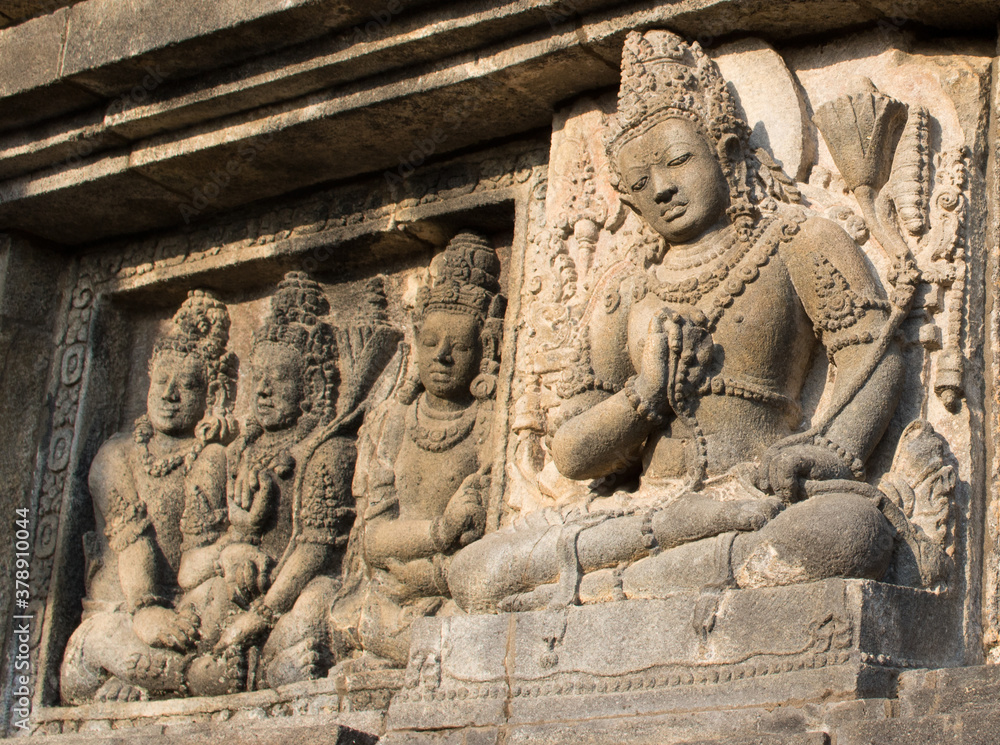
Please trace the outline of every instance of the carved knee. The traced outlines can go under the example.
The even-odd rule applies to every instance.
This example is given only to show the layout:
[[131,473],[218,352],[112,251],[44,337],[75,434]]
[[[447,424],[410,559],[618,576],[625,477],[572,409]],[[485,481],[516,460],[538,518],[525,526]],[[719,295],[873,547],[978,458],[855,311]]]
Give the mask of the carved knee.
[[555,550],[559,528],[533,529],[505,530],[490,534],[462,549],[453,558],[448,571],[448,586],[453,598],[462,609],[471,613],[496,612],[500,601],[511,595],[527,591],[559,578]]
[[449,591],[459,607],[468,612],[487,612],[495,609],[498,602],[509,593],[502,593],[501,586],[505,584],[499,575],[500,562],[496,560],[505,547],[494,537],[498,534],[493,534],[473,543],[459,551],[453,558],[448,568],[448,583]]
[[825,494],[808,499],[789,508],[758,532],[740,535],[734,545],[733,564],[735,578],[740,587],[756,587],[785,585],[836,577],[878,579],[883,576],[891,560],[893,548],[893,530],[881,513],[869,500],[854,494]]
[[70,704],[82,704],[92,700],[96,692],[107,679],[108,675],[98,664],[94,664],[88,641],[93,629],[101,624],[101,618],[106,614],[99,614],[86,620],[75,630],[68,642],[60,673],[60,686],[63,703]]

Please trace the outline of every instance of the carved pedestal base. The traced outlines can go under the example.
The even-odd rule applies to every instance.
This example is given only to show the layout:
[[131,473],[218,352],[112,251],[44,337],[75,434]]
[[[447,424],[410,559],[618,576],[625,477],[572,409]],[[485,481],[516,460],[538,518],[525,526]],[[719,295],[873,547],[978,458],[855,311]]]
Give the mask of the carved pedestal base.
[[[379,670],[287,685],[277,688],[225,696],[128,703],[103,703],[72,707],[55,707],[38,710],[33,717],[34,735],[87,735],[88,741],[102,742],[103,735],[141,739],[177,734],[180,738],[208,735],[221,726],[259,730],[284,725],[295,727],[296,732],[309,732],[314,726],[330,733],[339,728],[365,734],[369,739],[356,739],[351,742],[374,742],[383,727],[384,714],[390,699],[402,684],[402,672],[397,670]],[[289,742],[276,728],[273,742],[277,744]]]
[[666,600],[624,602],[518,614],[427,619],[415,626],[406,683],[389,708],[386,743],[420,741],[437,729],[502,727],[510,736],[544,736],[549,741],[589,742],[587,731],[604,743],[588,720],[599,719],[649,729],[654,742],[685,742],[665,735],[677,729],[670,714],[699,711],[703,714],[684,717],[687,734],[702,719],[705,735],[717,732],[723,720],[736,729],[764,710],[791,704],[797,707],[825,707],[829,702],[894,697],[899,672],[908,668],[941,667],[957,663],[941,627],[948,615],[948,597],[869,581],[830,580],[801,586],[679,595]]

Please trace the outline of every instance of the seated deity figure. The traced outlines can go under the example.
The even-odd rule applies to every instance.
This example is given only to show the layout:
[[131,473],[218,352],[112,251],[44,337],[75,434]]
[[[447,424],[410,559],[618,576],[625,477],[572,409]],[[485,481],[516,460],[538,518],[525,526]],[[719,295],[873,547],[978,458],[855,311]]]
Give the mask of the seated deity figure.
[[117,434],[101,446],[90,468],[89,482],[98,530],[103,532],[103,545],[90,574],[83,622],[70,639],[61,670],[61,694],[67,704],[99,700],[133,700],[200,692],[199,683],[217,677],[233,667],[232,660],[210,654],[230,605],[231,588],[239,579],[222,575],[218,566],[227,531],[225,443],[233,428],[231,411],[236,381],[236,358],[226,350],[231,322],[225,305],[206,291],[192,291],[173,319],[171,331],[156,341],[150,363],[146,414],[138,419],[132,432]]
[[[759,160],[749,147],[749,130],[714,62],[699,48],[666,31],[631,32],[625,43],[617,117],[605,142],[620,199],[664,240],[629,277],[602,281],[592,293],[600,302],[587,329],[590,373],[600,384],[565,404],[565,414],[550,443],[557,470],[572,480],[598,479],[633,469],[640,474],[637,489],[591,498],[563,512],[516,522],[460,550],[450,565],[447,584],[458,605],[466,611],[524,610],[577,603],[664,597],[679,591],[785,585],[835,577],[880,579],[891,561],[894,532],[883,513],[856,485],[896,408],[903,374],[902,355],[892,339],[891,305],[859,246],[837,224],[768,198]],[[815,352],[821,345],[836,371],[828,409],[811,429],[799,433],[802,391]]]
[[[325,616],[339,587],[340,563],[355,514],[350,487],[355,461],[355,442],[337,425],[337,401],[341,383],[336,329],[323,319],[331,309],[321,287],[302,272],[290,272],[283,278],[271,300],[271,314],[254,334],[249,366],[250,415],[239,438],[229,448],[229,511],[231,542],[223,551],[220,562],[238,578],[243,593],[233,599],[245,609],[227,620],[216,650],[236,649],[260,659],[247,676],[278,686],[323,642]],[[287,643],[293,636],[301,646]]]
[[352,538],[360,555],[353,583],[345,582],[345,592],[331,613],[331,638],[339,658],[363,652],[368,664],[405,666],[409,652],[410,628],[415,618],[453,611],[447,580],[449,564],[456,550],[483,536],[492,458],[491,435],[505,299],[500,293],[498,257],[483,237],[471,232],[459,233],[431,264],[432,285],[421,287],[416,296],[414,342],[418,379],[405,382],[397,393],[367,416],[359,437],[359,454],[354,486],[360,516]]

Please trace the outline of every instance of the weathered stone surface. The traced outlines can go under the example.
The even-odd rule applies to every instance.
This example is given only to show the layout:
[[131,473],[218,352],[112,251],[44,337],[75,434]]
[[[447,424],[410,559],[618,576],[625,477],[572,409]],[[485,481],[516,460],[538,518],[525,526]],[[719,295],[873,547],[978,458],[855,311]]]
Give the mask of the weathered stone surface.
[[[514,730],[556,720],[579,721],[582,716],[620,719],[707,708],[772,707],[788,700],[821,702],[829,698],[877,698],[893,695],[900,670],[954,664],[957,659],[940,644],[941,630],[886,617],[886,613],[909,619],[944,618],[947,601],[928,593],[867,582],[830,580],[798,588],[728,591],[719,596],[680,595],[666,601],[634,601],[566,610],[421,621],[413,640],[406,685],[390,706],[387,727],[391,732],[461,727],[510,726]],[[658,629],[639,644],[620,629]],[[879,630],[891,629],[900,634],[894,639]]]
[[59,59],[62,48],[63,35],[69,11],[64,9],[39,19],[22,29],[8,29],[0,33],[4,51],[0,57],[0,69],[3,73],[4,82],[0,92],[4,97],[49,84],[59,77]]
[[756,38],[719,46],[712,55],[723,75],[735,92],[739,104],[751,130],[750,145],[755,148],[761,147],[767,150],[784,171],[798,181],[806,180],[814,156],[810,134],[807,128],[808,120],[805,103],[797,83],[780,56],[770,47]]
[[[5,578],[15,578],[17,570],[24,571],[32,550],[39,551],[38,544],[25,539],[32,509],[31,493],[33,486],[29,465],[51,432],[45,420],[47,378],[46,371],[54,360],[51,343],[63,289],[60,270],[65,260],[55,253],[17,237],[0,236],[0,359],[4,360],[0,373],[0,417],[8,425],[4,445],[0,452],[0,478],[6,486],[0,493],[0,509],[7,518],[0,525],[0,540],[5,548],[0,553],[0,571]],[[0,640],[5,651],[0,667],[5,693],[13,688],[7,684],[13,675],[26,672],[25,636],[12,634],[18,625],[11,622],[3,625]],[[17,609],[14,582],[4,579],[4,591],[0,596],[0,618],[11,619]],[[0,731],[5,731],[12,716],[11,707],[5,705],[0,712]],[[46,545],[55,538],[50,524]]]
[[[1,92],[8,102],[8,115],[0,121],[0,126],[18,126],[38,121],[42,116],[73,111],[80,104],[66,91],[81,87],[98,97],[111,98],[132,90],[152,68],[162,75],[177,79],[299,42],[307,41],[335,29],[367,21],[371,13],[385,10],[382,4],[373,2],[353,6],[303,1],[255,4],[252,8],[241,2],[205,4],[192,13],[154,3],[137,2],[125,5],[97,0],[87,0],[4,30],[7,42],[0,53],[0,64],[18,65],[18,49],[30,49],[42,57],[37,80],[11,78]],[[37,111],[39,96],[17,95],[39,88],[49,88],[50,103],[47,111]]]
[[42,736],[32,739],[42,745],[54,745],[59,742],[68,745],[115,745],[130,741],[140,735],[142,742],[154,745],[173,745],[177,743],[190,743],[194,745],[217,745],[236,741],[256,745],[307,745],[323,743],[330,745],[374,745],[378,740],[377,736],[356,731],[333,723],[286,725],[261,725],[257,723],[252,727],[224,723],[220,725],[195,724],[185,725],[178,724],[151,728],[135,735],[107,734],[98,729],[88,734],[48,737]]
[[43,3],[36,0],[4,0],[0,5],[0,13],[8,20],[10,25],[23,22],[33,17],[50,13],[63,7],[71,5],[82,0],[47,0]]
[[995,699],[1000,681],[1000,675],[995,667],[973,667],[903,673],[900,677],[898,695],[899,699],[898,710],[900,716],[916,718],[955,713],[980,709],[988,702]]
[[[996,9],[992,4],[833,0],[629,2],[601,0],[459,3],[196,3],[185,12],[153,3],[55,2],[29,21],[0,4],[0,70],[9,67],[0,126],[0,225],[56,240],[50,265],[14,231],[0,278],[0,338],[7,353],[0,402],[12,424],[0,455],[10,501],[26,504],[31,560],[0,569],[25,584],[30,628],[7,636],[4,726],[57,742],[297,742],[782,744],[995,740],[995,675],[978,662],[1000,658],[993,442],[996,256]],[[9,674],[23,656],[26,678]]]
[[[322,85],[359,81],[345,92],[365,103],[391,102],[402,93],[423,102],[418,108],[399,102],[377,110],[379,122],[324,104],[327,94],[299,101],[284,97],[317,90],[318,83],[285,84],[301,71],[297,57],[275,62],[283,72],[265,98],[242,98],[244,80],[253,91],[259,68],[249,64],[235,81],[224,79],[202,91],[176,90],[171,82],[181,76],[173,67],[201,51],[167,47],[159,69],[157,53],[151,52],[142,59],[169,82],[155,91],[156,103],[147,106],[145,88],[138,99],[127,93],[148,78],[149,69],[126,62],[127,74],[113,73],[107,97],[133,111],[120,122],[122,135],[148,137],[165,128],[200,126],[194,131],[179,130],[166,147],[147,141],[136,150],[136,162],[148,164],[150,174],[191,200],[191,189],[202,189],[216,169],[223,168],[244,146],[254,147],[260,137],[274,133],[285,158],[269,161],[288,189],[319,182],[321,168],[328,178],[345,178],[361,172],[350,165],[366,162],[372,168],[396,167],[422,137],[433,136],[440,119],[436,112],[455,109],[465,97],[483,95],[480,85],[452,85],[468,77],[487,79],[489,85],[513,86],[527,97],[496,97],[487,111],[506,110],[509,117],[494,117],[481,113],[463,118],[461,130],[433,149],[440,154],[470,144],[464,129],[475,130],[481,139],[500,137],[544,125],[552,111],[531,111],[532,103],[540,103],[544,109],[583,91],[614,84],[621,41],[627,30],[637,23],[670,25],[695,37],[743,31],[785,36],[877,22],[881,13],[897,19],[898,8],[835,2],[821,4],[792,2],[775,13],[757,8],[733,9],[721,1],[703,8],[693,2],[663,5],[654,10],[599,12],[600,2],[562,6],[554,1],[512,17],[511,26],[518,29],[541,23],[542,32],[531,32],[479,55],[488,71],[469,77],[469,67],[451,82],[440,81],[440,65],[429,65],[415,86],[400,86],[397,76],[363,80],[374,69],[386,69],[391,58],[368,65],[362,48],[360,62],[331,77],[317,70]],[[107,225],[132,225],[115,230],[137,230],[170,224],[155,211],[132,210],[109,221],[103,215],[129,192],[129,182],[100,182],[109,165],[91,164],[83,172],[86,178],[73,187],[73,197],[91,203],[87,213],[103,216],[92,221],[88,236],[108,235]],[[336,143],[403,117],[413,126],[402,136],[387,130],[381,144],[355,161],[353,148],[331,153],[329,160],[316,164],[312,142]],[[981,23],[994,12],[989,6],[970,2],[965,13],[941,15],[931,2],[915,4],[901,19],[955,25]],[[273,179],[252,177],[253,169],[247,168],[242,188],[229,190],[212,208],[221,208],[276,194]],[[38,174],[25,186],[9,191],[9,200],[21,192],[34,195],[31,211],[59,213],[59,196]],[[462,52],[480,35],[496,40],[494,13],[483,12],[447,48],[448,55]],[[24,222],[25,208],[0,213],[0,220],[66,242],[80,241],[87,231],[52,230],[39,222]],[[250,106],[284,101],[282,116],[248,116],[208,123],[222,113],[233,114]],[[39,102],[59,106],[62,96],[49,90],[26,110],[35,111]],[[400,45],[410,43],[409,32],[394,23],[386,25],[391,41],[398,28]],[[79,109],[78,87],[66,87],[72,94],[63,107],[66,111]],[[322,126],[316,118],[343,119],[343,126]],[[351,21],[367,25],[372,12],[362,12]],[[561,82],[557,91],[546,90],[557,72]],[[328,64],[339,68],[343,57],[333,53]],[[582,24],[579,35],[570,28],[578,17]],[[232,33],[252,33],[253,23]],[[311,30],[316,23],[312,19],[302,25]],[[110,116],[107,126],[115,127],[116,116]],[[685,24],[701,24],[693,32]]]

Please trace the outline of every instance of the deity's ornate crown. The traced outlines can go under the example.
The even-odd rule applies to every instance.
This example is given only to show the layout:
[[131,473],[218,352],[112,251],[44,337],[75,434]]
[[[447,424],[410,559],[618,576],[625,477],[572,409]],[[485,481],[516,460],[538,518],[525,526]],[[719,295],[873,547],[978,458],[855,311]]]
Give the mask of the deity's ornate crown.
[[738,108],[717,66],[705,53],[697,42],[689,43],[667,30],[652,30],[644,33],[636,31],[629,32],[624,44],[617,115],[611,122],[605,145],[613,164],[618,150],[627,142],[667,118],[676,117],[688,118],[703,128],[706,133],[718,141],[726,133],[737,135],[745,145],[749,136],[749,128],[738,112]]
[[210,292],[206,290],[192,290],[173,318],[170,332],[156,341],[153,355],[170,351],[185,355],[195,354],[209,364],[217,362],[227,355],[226,348],[229,339],[230,317],[226,305]]
[[416,310],[420,317],[433,310],[459,312],[474,315],[482,321],[492,318],[502,318],[504,311],[504,300],[499,283],[500,263],[496,253],[483,237],[471,231],[466,231],[458,234],[450,241],[445,251],[435,257],[431,264],[432,285],[421,287],[416,296]]
[[293,347],[306,357],[306,364],[323,364],[335,359],[337,354],[335,332],[332,326],[320,318],[330,313],[330,305],[320,285],[303,272],[293,271],[286,274],[271,299],[271,311],[264,323],[254,334],[253,342],[255,346],[262,342],[274,342]]

